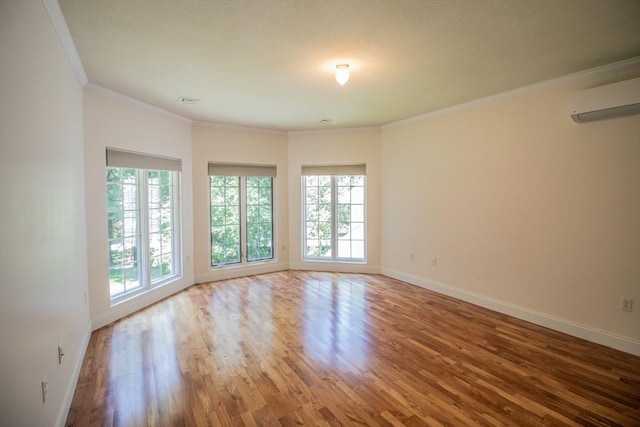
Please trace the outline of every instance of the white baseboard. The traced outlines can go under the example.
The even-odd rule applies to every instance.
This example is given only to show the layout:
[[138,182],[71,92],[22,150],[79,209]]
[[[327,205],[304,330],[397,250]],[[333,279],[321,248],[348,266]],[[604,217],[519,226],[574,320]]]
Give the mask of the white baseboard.
[[303,270],[314,271],[329,272],[352,273],[375,274],[380,274],[380,268],[378,267],[355,263],[345,263],[326,261],[303,261],[301,262],[289,265],[289,269],[294,270]]
[[238,266],[222,267],[218,269],[214,269],[206,273],[197,275],[195,278],[195,283],[205,283],[214,281],[230,279],[249,276],[259,274],[271,273],[289,269],[289,265],[286,263],[266,262],[248,266]]
[[57,417],[55,425],[61,427],[65,426],[69,411],[76,388],[78,380],[89,343],[92,331],[91,323],[88,323],[77,357],[74,363],[72,374],[66,388],[64,398]]
[[106,314],[92,320],[92,329],[96,330],[126,316],[153,304],[194,284],[193,277],[185,277],[177,281],[151,290],[145,293],[136,295],[135,297],[117,304]]
[[554,330],[628,353],[640,356],[640,342],[627,337],[617,335],[585,325],[495,299],[444,284],[408,274],[393,269],[381,268],[381,274],[417,286],[464,301],[498,312]]

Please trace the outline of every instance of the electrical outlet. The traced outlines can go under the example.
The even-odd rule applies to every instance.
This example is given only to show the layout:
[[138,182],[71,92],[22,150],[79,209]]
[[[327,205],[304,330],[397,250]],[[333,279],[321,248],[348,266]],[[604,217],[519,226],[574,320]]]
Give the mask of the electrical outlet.
[[433,267],[437,267],[438,263],[438,261],[437,257],[433,257],[432,260],[432,265]]
[[48,386],[47,375],[44,375],[42,379],[41,385],[42,391],[42,399],[43,403],[46,403],[46,401],[48,393]]
[[632,311],[633,303],[633,299],[628,297],[621,297],[620,302],[620,309],[624,311],[630,312]]
[[413,252],[409,254],[409,259],[410,261],[414,261],[415,260],[415,256]]

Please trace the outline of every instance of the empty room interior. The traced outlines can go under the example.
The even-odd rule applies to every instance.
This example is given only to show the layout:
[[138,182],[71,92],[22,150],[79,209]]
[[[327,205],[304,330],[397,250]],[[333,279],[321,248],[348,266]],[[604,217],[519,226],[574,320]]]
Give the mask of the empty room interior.
[[517,425],[640,425],[640,1],[630,0],[421,0],[165,0],[0,0],[0,426]]

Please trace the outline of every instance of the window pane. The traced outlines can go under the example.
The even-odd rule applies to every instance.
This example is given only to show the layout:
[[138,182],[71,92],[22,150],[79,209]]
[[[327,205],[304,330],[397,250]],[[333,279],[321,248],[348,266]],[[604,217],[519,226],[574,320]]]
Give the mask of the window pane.
[[364,241],[352,241],[352,248],[351,257],[354,259],[364,259],[365,256],[364,249],[365,246]]
[[[174,222],[174,192],[179,172],[107,167],[107,211],[109,247],[109,271],[110,293],[112,299],[117,299],[133,291],[141,290],[150,287],[153,283],[176,273],[174,254],[175,227]],[[144,185],[144,191],[139,190]]]
[[152,257],[150,261],[150,278],[152,282],[162,278],[162,273],[161,256],[155,256],[157,257]]
[[316,204],[308,204],[306,207],[306,217],[307,221],[318,221],[319,219],[319,206]]
[[[365,176],[307,176],[303,178],[304,204],[304,221],[305,257],[318,258],[316,257],[354,260],[359,259],[364,259],[365,237],[364,211],[365,195]],[[334,190],[336,195],[335,200],[331,197]]]
[[123,214],[120,212],[109,212],[108,215],[108,239],[119,238],[123,237]]
[[149,232],[154,233],[156,233],[160,231],[160,213],[159,209],[150,209],[149,212],[149,221],[148,225],[149,229]]
[[318,202],[318,188],[316,187],[307,187],[306,192],[306,203],[309,204],[317,204]]
[[337,185],[340,186],[344,186],[349,187],[351,183],[351,177],[349,176],[337,176]]
[[308,241],[313,240],[318,238],[318,226],[317,222],[308,222],[307,221],[305,231],[306,229],[306,235]]
[[265,185],[264,182],[263,184],[260,188],[259,194],[260,200],[260,204],[265,205],[271,205],[272,201],[272,192],[271,185],[270,183]]
[[241,261],[240,250],[240,177],[234,177],[210,176],[211,200],[210,214],[211,234],[211,265],[221,265],[229,263],[237,263]]
[[343,187],[345,186],[338,186],[338,203],[347,203],[345,204],[351,203],[351,199],[350,188],[349,186]]
[[339,217],[338,252],[337,257],[349,259],[364,259],[364,241],[365,237],[364,218],[364,176],[345,176],[338,179],[339,183],[345,185],[345,187],[338,187],[344,192],[337,209]]
[[123,269],[116,267],[109,270],[110,294],[111,297],[117,296],[124,293],[124,286]]
[[312,257],[331,257],[331,221],[332,215],[331,210],[332,194],[331,177],[327,176],[304,176],[303,183],[305,198],[305,230],[304,232],[306,244],[305,249],[305,256]]
[[247,215],[246,221],[247,259],[248,262],[273,258],[272,231],[273,224],[272,207],[272,186],[273,180],[269,177],[247,177],[247,199],[246,203]]
[[353,223],[351,226],[351,234],[350,238],[356,240],[364,240],[364,224],[362,223]]
[[109,183],[113,183],[120,184],[120,183],[122,179],[122,172],[121,168],[109,167],[107,167],[107,182]]
[[341,258],[351,258],[351,245],[349,240],[339,240],[338,243],[338,257]]
[[319,222],[317,223],[318,229],[318,235],[320,239],[324,239],[325,240],[330,241],[332,236],[331,223],[332,222]]
[[362,205],[352,205],[351,208],[351,221],[356,222],[364,222],[364,206]]
[[118,239],[109,243],[109,266],[113,268],[122,268],[124,253],[122,239]]
[[163,233],[161,236],[161,252],[164,256],[164,254],[169,254],[173,252],[173,241],[172,236],[167,233]]
[[107,167],[106,171],[107,185],[107,224],[109,267],[109,276],[110,296],[116,296],[121,295],[140,286],[140,281],[137,256],[139,247],[138,222],[140,207],[138,201],[139,176],[135,169],[128,169]]
[[338,217],[338,221],[341,223],[349,223],[351,220],[351,206],[348,204],[339,204],[337,209]]
[[223,226],[225,222],[224,214],[225,208],[222,206],[213,206],[212,204],[211,209],[211,225],[214,226]]
[[319,205],[318,208],[318,220],[321,221],[325,222],[329,222],[331,221],[332,213],[332,209],[331,205]]
[[107,184],[107,211],[122,211],[123,197],[122,185],[118,182],[119,183]]
[[332,203],[332,191],[331,186],[330,184],[326,186],[322,186],[318,187],[318,203],[329,205]]
[[364,187],[351,187],[351,203],[358,204],[364,204]]
[[[147,174],[148,221],[148,252],[151,284],[174,274],[175,270],[172,257],[174,233],[175,228],[173,222],[174,212],[173,199],[173,189],[175,180],[173,176],[177,172],[153,170],[149,170]],[[170,265],[166,266],[164,259],[167,255]]]
[[149,253],[150,257],[154,257],[161,254],[161,244],[160,233],[150,233],[149,236]]
[[175,273],[174,268],[173,259],[173,255],[171,254],[163,254],[162,257],[162,272],[163,276],[171,275]]
[[127,292],[138,289],[141,286],[139,272],[138,263],[132,263],[134,264],[129,264],[123,269],[124,275],[124,287],[125,287],[124,291]]

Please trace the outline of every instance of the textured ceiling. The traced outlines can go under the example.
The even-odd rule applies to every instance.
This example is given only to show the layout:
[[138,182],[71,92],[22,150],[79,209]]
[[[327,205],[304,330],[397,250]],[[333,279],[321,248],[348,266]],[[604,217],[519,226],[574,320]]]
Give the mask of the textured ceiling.
[[[90,82],[196,120],[287,130],[327,128],[319,120],[335,119],[334,127],[377,126],[542,81],[640,55],[640,0],[339,0],[60,0],[60,4]],[[352,76],[346,86],[338,86],[331,72],[336,63],[349,62]],[[177,100],[182,96],[202,99],[198,105],[181,105]]]

